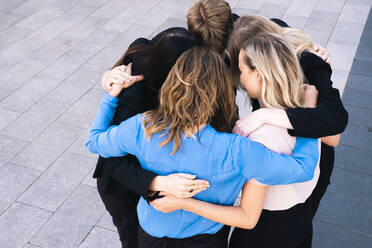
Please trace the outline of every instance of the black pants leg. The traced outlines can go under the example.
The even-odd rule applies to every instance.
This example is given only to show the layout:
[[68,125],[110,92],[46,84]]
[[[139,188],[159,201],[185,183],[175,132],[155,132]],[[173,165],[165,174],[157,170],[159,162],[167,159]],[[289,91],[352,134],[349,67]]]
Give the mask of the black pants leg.
[[248,247],[253,248],[270,248],[274,247],[279,248],[297,248],[300,243],[305,239],[306,235],[310,232],[312,223],[312,210],[310,206],[305,204],[297,204],[297,205],[287,210],[281,211],[275,211],[263,210],[259,220],[255,228],[251,230],[236,228],[234,230],[231,237],[229,247],[232,248],[244,248]]
[[318,181],[316,186],[309,198],[307,200],[312,206],[313,213],[313,217],[315,216],[316,212],[318,209],[320,202],[326,191],[330,183],[330,179],[333,171],[334,165],[334,159],[335,157],[334,148],[326,145],[322,144],[320,163],[319,165],[320,169],[320,173]]
[[138,226],[138,221],[136,208],[138,201],[138,196],[133,192],[123,199],[115,197],[107,193],[103,192],[101,182],[99,178],[97,180],[97,185],[98,191],[103,202],[107,210],[112,217],[113,223],[117,227],[119,235],[123,248],[138,248],[137,230]]
[[138,236],[139,248],[227,248],[227,240],[230,228],[231,227],[225,226],[215,234],[204,234],[198,235],[191,237],[182,239],[160,238],[153,237],[145,232],[140,226],[138,232]]

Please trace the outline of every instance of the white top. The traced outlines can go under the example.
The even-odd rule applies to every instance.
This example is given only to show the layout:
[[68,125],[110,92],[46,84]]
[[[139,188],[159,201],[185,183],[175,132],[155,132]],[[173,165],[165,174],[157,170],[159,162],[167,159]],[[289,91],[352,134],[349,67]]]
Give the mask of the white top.
[[[296,183],[288,185],[269,186],[267,190],[265,201],[262,209],[273,210],[286,210],[300,203],[304,203],[311,194],[317,183],[319,176],[319,161],[315,170],[313,179],[309,181],[301,183]],[[270,125],[265,125],[250,134],[249,138],[254,141],[258,142],[275,152],[291,155],[296,143],[296,138],[289,135],[286,129]],[[255,179],[251,179],[249,182],[263,185]],[[319,140],[319,155],[320,153],[320,138]]]

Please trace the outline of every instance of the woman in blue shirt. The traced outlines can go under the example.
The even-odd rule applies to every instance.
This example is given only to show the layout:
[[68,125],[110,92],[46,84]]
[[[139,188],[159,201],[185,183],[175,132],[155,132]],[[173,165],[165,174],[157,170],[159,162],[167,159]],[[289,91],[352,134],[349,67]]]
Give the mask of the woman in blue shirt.
[[[143,168],[162,175],[178,172],[190,173],[210,182],[211,186],[206,190],[198,194],[195,198],[217,204],[232,205],[245,182],[253,177],[267,185],[287,184],[311,180],[319,157],[317,140],[298,137],[292,157],[275,153],[247,138],[231,134],[218,132],[232,128],[236,110],[234,94],[228,69],[218,54],[204,47],[194,47],[179,58],[169,74],[161,90],[159,108],[137,115],[116,126],[110,126],[118,100],[117,97],[125,84],[115,84],[102,101],[91,130],[86,145],[92,153],[97,153],[104,157],[122,156],[129,153],[135,155]],[[165,237],[161,242],[181,242],[181,247],[197,247],[193,245],[188,245],[181,240],[203,234],[214,234],[222,229],[223,225],[192,213],[181,210],[166,214],[156,210],[141,198],[137,208],[140,226],[144,230],[138,230],[147,237],[139,240],[139,247],[155,247],[154,242]],[[209,124],[215,113],[221,113],[214,129]],[[227,238],[226,241],[205,247],[226,247]],[[210,239],[211,244],[217,239],[212,235]],[[152,239],[150,244],[147,239]]]

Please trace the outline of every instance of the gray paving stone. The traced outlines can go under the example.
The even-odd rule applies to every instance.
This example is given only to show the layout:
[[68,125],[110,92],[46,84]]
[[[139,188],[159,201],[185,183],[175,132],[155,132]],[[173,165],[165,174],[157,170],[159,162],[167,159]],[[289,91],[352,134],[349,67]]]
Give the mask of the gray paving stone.
[[118,234],[109,230],[95,226],[84,241],[79,247],[80,248],[104,247],[111,248],[117,248],[121,247],[121,245]]
[[55,0],[33,0],[31,1],[25,1],[25,3],[10,11],[12,12],[9,13],[13,13],[21,15],[28,16],[32,15],[44,8],[45,8],[46,4],[53,2]]
[[345,104],[349,104],[349,105],[362,107],[367,108],[371,108],[372,100],[372,93],[367,91],[355,89],[347,88],[344,95],[343,100]]
[[9,210],[0,216],[0,229],[2,234],[0,237],[0,246],[6,248],[4,247],[9,247],[16,248],[21,247],[28,242],[28,241],[36,232],[46,221],[50,217],[51,213],[47,211],[22,204],[18,203],[14,203]]
[[77,140],[79,136],[83,133],[84,129],[61,123],[54,123],[49,127],[28,146],[15,157],[11,162],[15,164],[21,165],[26,167],[41,171],[43,171],[49,167],[71,144]]
[[329,41],[345,45],[350,45],[354,46],[359,44],[359,41],[363,31],[363,24],[352,23],[344,22],[339,21],[336,25]]
[[234,7],[232,10],[232,12],[240,16],[248,15],[252,14],[256,14],[258,10],[256,9],[240,8]]
[[234,6],[237,8],[243,8],[254,9],[258,10],[262,7],[265,2],[265,0],[254,0],[250,1],[240,1]]
[[315,10],[320,10],[329,11],[337,13],[340,13],[342,10],[344,6],[345,2],[345,0],[320,0],[315,8]]
[[4,13],[5,12],[0,12],[0,23],[1,21],[0,31],[4,31],[5,30],[17,23],[23,19],[24,19],[24,16],[20,15]]
[[355,55],[357,48],[356,46],[349,46],[337,43],[332,42],[328,42],[327,47],[326,47],[332,56],[332,68],[345,71],[350,71],[350,69],[352,65],[353,59]]
[[[371,144],[372,136],[372,132],[367,131],[369,130],[367,129],[371,127],[361,126],[355,126],[349,125],[344,132],[341,137],[341,142],[344,144],[353,146],[364,149],[372,150]],[[348,93],[349,89],[345,91]]]
[[63,12],[68,10],[81,3],[81,0],[71,0],[67,1],[62,0],[58,0],[51,2],[47,7],[51,9]]
[[19,201],[25,203],[44,209],[52,211],[56,211],[74,190],[77,186],[88,174],[95,165],[96,164],[96,160],[80,155],[71,153],[64,153],[53,165],[49,167],[41,177],[36,181],[32,185],[19,199]]
[[310,16],[314,9],[317,3],[317,0],[295,0],[297,1],[292,1],[292,2],[286,12],[286,14],[299,16],[308,17]]
[[[152,26],[146,25],[134,24],[124,32],[117,37],[113,43],[113,44],[118,45],[123,49],[127,49],[130,44],[135,40],[140,37],[146,37],[150,39],[156,28]],[[105,55],[105,51],[101,51],[103,52],[100,52],[99,56],[103,57],[107,55]],[[118,59],[121,55],[121,54],[117,57]]]
[[288,7],[288,5],[278,4],[268,3],[264,3],[264,4],[260,9],[258,13],[265,16],[269,18],[281,18],[284,14]]
[[328,192],[326,193],[324,198],[321,202],[319,209],[316,216],[316,219],[322,221],[342,227],[371,235],[372,227],[372,213],[370,210],[372,206],[371,203],[352,200],[348,199],[336,194]]
[[76,153],[79,154],[96,159],[98,158],[98,155],[94,154],[91,153],[85,146],[86,141],[88,136],[89,128],[78,138],[80,139],[77,140],[69,147],[68,152]]
[[372,78],[367,76],[359,75],[354,73],[350,73],[348,80],[348,88],[356,89],[365,91],[372,92]]
[[63,11],[55,9],[49,8],[44,8],[20,22],[15,25],[18,27],[25,28],[33,30],[36,30],[43,26],[56,17],[63,13]]
[[36,179],[42,172],[39,172],[22,167],[14,165],[9,164],[0,168],[0,177],[2,178],[0,181],[0,215],[27,189]]
[[372,110],[370,109],[352,106],[350,105],[346,105],[345,103],[345,107],[349,113],[349,124],[357,126],[363,126],[372,127],[372,120],[370,117],[372,113]]
[[20,63],[16,65],[4,73],[0,74],[0,87],[4,89],[11,90],[17,89],[19,87],[26,82],[30,80],[37,74],[46,66],[45,62],[26,58]]
[[372,49],[362,48],[358,48],[357,53],[356,51],[355,59],[362,60],[372,61]]
[[314,30],[320,31],[331,32],[333,29],[337,21],[338,15],[338,13],[336,13],[328,11],[324,11],[316,10],[318,11],[313,11],[306,24],[306,27],[308,27]]
[[133,2],[129,0],[111,0],[107,2],[104,5],[92,13],[92,16],[100,17],[105,18],[111,18],[119,14],[120,13],[128,6]]
[[340,168],[334,168],[331,179],[331,183],[327,190],[330,192],[335,193],[344,197],[361,201],[366,201],[372,204],[372,195],[370,191],[372,187],[372,174],[369,175],[364,172],[357,172]]
[[308,17],[305,17],[291,14],[285,13],[283,17],[283,20],[291,27],[303,30],[308,19]]
[[152,38],[161,32],[169,28],[176,27],[182,27],[187,28],[187,23],[185,19],[176,18],[172,17],[170,17],[159,26],[151,35]]
[[351,4],[347,4],[349,3],[345,4],[343,9],[340,15],[339,20],[339,21],[346,22],[350,22],[354,23],[365,24],[366,21],[369,13],[370,9],[363,5]]
[[371,72],[372,65],[372,61],[367,61],[363,60],[355,59],[351,71],[353,73],[368,76],[372,76],[372,70]]
[[[333,87],[336,88],[340,91],[341,97],[342,95],[348,79],[349,73],[348,71],[345,71],[334,69],[333,70],[331,78],[333,83]],[[331,61],[332,59],[332,54],[331,56]]]
[[70,106],[68,104],[54,101],[46,99],[48,100],[43,100],[33,106],[30,110],[25,113],[10,125],[4,129],[3,129],[1,133],[14,137],[20,138],[25,140],[32,141],[36,137],[52,123],[59,116]]
[[0,134],[0,168],[4,165],[10,160],[20,151],[29,143],[27,141],[7,136],[3,135]]
[[266,0],[265,2],[267,3],[280,4],[286,5],[289,6],[291,4],[292,0]]
[[62,15],[56,18],[55,21],[57,21],[68,22],[72,24],[77,22],[83,19],[88,16],[96,10],[97,6],[84,3],[82,3],[77,5],[76,5],[62,14]]
[[15,65],[20,62],[24,62],[25,59],[31,54],[41,47],[41,45],[35,42],[30,42],[25,39],[11,46],[0,54],[0,63],[2,67],[0,70],[2,71],[6,71],[11,68]]
[[366,234],[355,231],[335,225],[320,221],[314,221],[314,237],[312,246],[318,248],[333,248],[368,247],[372,247],[372,237]]
[[41,28],[31,34],[26,38],[29,40],[33,40],[39,43],[40,44],[45,45],[60,35],[72,25],[70,22],[62,20],[62,21],[57,20],[53,20]]
[[95,169],[94,167],[91,171],[82,182],[83,185],[85,185],[95,188],[97,188],[97,181],[94,177],[93,179],[93,174]]
[[90,127],[92,121],[95,115],[100,102],[103,95],[103,90],[92,89],[83,97],[78,101],[69,109],[57,120],[60,122],[67,123],[76,126],[86,128]]
[[100,27],[104,25],[108,20],[107,18],[103,18],[92,16],[88,16],[79,22],[70,27],[64,34],[64,35],[73,37],[82,40],[87,37]]
[[38,102],[60,83],[60,81],[46,77],[42,76],[36,76],[30,81],[13,92],[8,96],[0,102],[0,106],[4,108],[18,112],[24,112],[31,108],[34,104]]
[[372,155],[370,151],[366,148],[360,148],[343,144],[341,144],[336,148],[335,163],[335,167],[342,168],[352,170],[357,172],[364,173],[371,175],[372,173],[372,169],[370,165],[372,160]]
[[1,108],[0,109],[0,130],[1,130],[7,126],[10,123],[16,119],[20,116],[20,113],[13,111]]
[[65,248],[74,247],[78,247],[81,242],[85,239],[89,232],[98,221],[105,211],[102,203],[99,198],[97,190],[88,186],[80,185],[74,192],[48,221],[36,234],[31,240],[31,243],[44,247]]
[[137,23],[140,25],[145,25],[152,26],[156,27],[160,25],[173,14],[174,9],[172,8],[167,7],[163,6],[154,6],[150,11],[146,13],[147,14],[140,19],[139,19]]
[[117,228],[115,227],[113,223],[112,218],[108,211],[105,211],[105,212],[97,224],[97,226],[102,227],[109,230],[116,232],[117,232]]
[[21,5],[28,0],[15,0],[13,1],[0,1],[0,9],[3,11],[8,12],[16,8]]
[[24,246],[22,247],[24,248],[39,248],[41,247],[28,243]]
[[371,47],[372,43],[372,35],[362,35],[362,39],[361,37],[359,44],[359,48],[367,48],[367,49]]
[[100,78],[96,78],[95,74],[89,71],[79,70],[73,74],[48,95],[48,98],[63,102],[69,103],[73,104],[80,98],[90,89],[95,85],[97,81],[100,81]]
[[0,88],[0,100],[4,99],[7,95],[9,95],[11,91],[7,89]]
[[7,45],[12,45],[16,43],[25,37],[32,32],[32,30],[21,28],[16,27],[12,27],[0,34],[0,44],[1,42],[2,46]]
[[331,33],[330,31],[322,31],[314,29],[313,29],[309,26],[308,26],[304,28],[304,32],[311,37],[314,43],[322,45],[323,47],[327,47],[326,46],[330,37]]
[[45,75],[45,76],[53,78],[57,80],[63,80],[67,78],[82,65],[88,61],[91,56],[91,55],[83,52],[79,52],[70,50],[57,60],[47,67],[41,72],[41,75]]
[[42,61],[46,63],[46,64],[50,64],[55,61],[64,54],[68,51],[75,45],[79,42],[79,40],[73,37],[62,35],[60,35],[52,41],[31,55],[29,58]]
[[371,7],[372,3],[372,1],[370,0],[348,0],[346,2],[349,4],[366,5],[365,6]]

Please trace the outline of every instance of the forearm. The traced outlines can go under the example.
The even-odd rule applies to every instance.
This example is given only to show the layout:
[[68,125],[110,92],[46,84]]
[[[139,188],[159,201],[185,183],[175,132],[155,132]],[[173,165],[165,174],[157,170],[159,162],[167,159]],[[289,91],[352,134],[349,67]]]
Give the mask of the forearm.
[[145,170],[141,168],[139,163],[135,156],[129,155],[128,156],[117,158],[110,158],[111,165],[110,168],[110,174],[112,178],[119,183],[140,195],[147,200],[149,195],[149,187],[154,178],[158,175],[150,171]]
[[250,213],[239,206],[226,206],[218,205],[198,200],[191,198],[187,198],[189,199],[184,199],[184,210],[194,213],[203,217],[211,220],[217,222],[227,225],[238,227],[246,229],[250,229],[254,228],[254,227],[257,222],[257,218],[254,214],[250,214]]
[[262,111],[263,119],[264,117],[263,121],[265,124],[269,124],[283,128],[288,129],[293,129],[293,127],[289,119],[287,114],[284,109],[273,109],[263,108],[259,110],[256,111]]
[[336,147],[338,144],[340,140],[340,136],[342,135],[338,134],[336,135],[324,137],[321,139],[322,143],[323,143],[329,146]]

